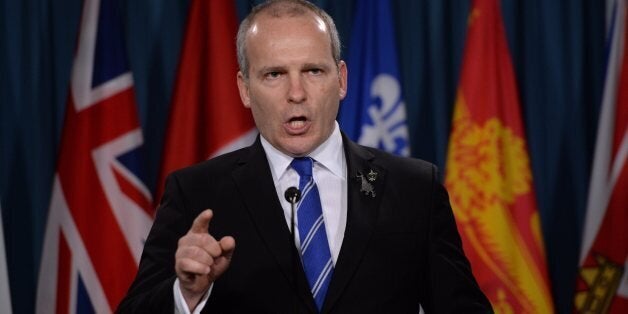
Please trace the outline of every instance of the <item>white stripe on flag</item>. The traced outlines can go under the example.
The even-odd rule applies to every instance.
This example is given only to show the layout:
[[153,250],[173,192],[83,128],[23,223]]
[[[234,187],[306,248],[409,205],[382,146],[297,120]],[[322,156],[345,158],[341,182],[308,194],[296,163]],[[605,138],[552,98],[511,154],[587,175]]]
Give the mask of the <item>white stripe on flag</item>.
[[7,268],[5,249],[4,234],[3,227],[2,212],[1,203],[0,206],[0,312],[10,314],[12,313],[12,308],[11,304],[9,280]]
[[99,313],[112,313],[104,290],[99,280],[83,241],[69,209],[58,174],[55,174],[49,211],[45,231],[41,261],[39,270],[38,285],[36,300],[36,313],[41,314],[48,313],[57,306],[57,290],[59,259],[59,237],[62,233],[72,251],[70,259],[71,266],[69,299],[68,306],[71,308],[75,307],[77,275],[81,276],[93,307]]
[[220,148],[219,150],[212,154],[209,158],[212,158],[241,148],[246,147],[252,144],[258,133],[258,129],[254,128],[249,131],[243,134],[234,140]]

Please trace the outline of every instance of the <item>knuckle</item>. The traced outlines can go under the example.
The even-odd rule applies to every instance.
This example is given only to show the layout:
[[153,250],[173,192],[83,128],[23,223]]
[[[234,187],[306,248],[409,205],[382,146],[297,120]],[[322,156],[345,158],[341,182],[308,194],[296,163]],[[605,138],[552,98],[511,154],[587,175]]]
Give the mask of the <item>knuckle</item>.
[[184,258],[183,259],[179,259],[176,261],[175,268],[179,272],[185,272],[189,271],[189,265],[188,261]]
[[199,246],[189,247],[189,255],[197,257],[202,255],[202,250]]
[[209,245],[208,246],[208,250],[211,256],[216,257],[220,256],[222,252],[222,250],[220,246],[217,242],[214,242]]
[[189,234],[184,236],[180,238],[179,239],[177,243],[178,247],[181,247],[187,245],[188,241],[189,243],[190,238]]
[[204,233],[206,234],[199,234],[199,240],[204,243],[210,243],[215,242],[215,240],[210,234]]

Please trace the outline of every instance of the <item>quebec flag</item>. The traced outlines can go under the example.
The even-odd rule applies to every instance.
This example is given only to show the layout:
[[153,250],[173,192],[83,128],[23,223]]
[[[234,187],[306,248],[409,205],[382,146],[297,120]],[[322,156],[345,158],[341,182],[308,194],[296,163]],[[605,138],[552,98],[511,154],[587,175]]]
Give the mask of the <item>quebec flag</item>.
[[410,152],[405,106],[400,83],[392,15],[389,1],[379,0],[365,0],[356,2],[356,12],[349,49],[348,66],[348,79],[349,93],[340,107],[338,121],[343,131],[352,139],[363,145],[379,148],[398,155],[409,156]]
[[64,123],[46,228],[38,282],[36,313],[112,313],[125,294],[136,273],[144,241],[152,223],[152,197],[141,176],[141,150],[143,139],[136,108],[132,74],[127,61],[121,1],[103,0],[85,0],[72,73]]

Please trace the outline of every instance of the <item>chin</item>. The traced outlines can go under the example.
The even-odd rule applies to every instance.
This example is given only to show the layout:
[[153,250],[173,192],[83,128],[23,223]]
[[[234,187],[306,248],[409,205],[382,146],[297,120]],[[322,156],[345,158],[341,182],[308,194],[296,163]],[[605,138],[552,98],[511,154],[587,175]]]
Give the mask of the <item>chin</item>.
[[312,141],[310,138],[302,136],[286,136],[279,140],[277,143],[281,150],[292,155],[301,155],[309,153],[309,149],[312,149]]
[[295,157],[301,157],[305,156],[310,153],[313,149],[310,145],[302,145],[302,142],[301,145],[297,144],[298,145],[289,145],[285,146],[286,151],[291,155]]
[[301,149],[291,149],[287,152],[293,157],[303,157],[307,155],[310,151],[309,150]]

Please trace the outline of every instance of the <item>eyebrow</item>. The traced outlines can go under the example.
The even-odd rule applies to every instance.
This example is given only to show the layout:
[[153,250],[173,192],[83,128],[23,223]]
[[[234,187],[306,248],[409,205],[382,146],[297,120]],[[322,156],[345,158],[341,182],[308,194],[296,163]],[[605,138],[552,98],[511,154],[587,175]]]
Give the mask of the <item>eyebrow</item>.
[[259,71],[261,73],[274,72],[278,72],[285,71],[285,66],[264,66],[266,67],[262,67]]
[[323,70],[327,71],[331,68],[330,67],[327,63],[307,63],[305,64],[304,64],[303,68],[307,69],[316,68],[323,69]]
[[[265,66],[259,69],[258,73],[260,74],[258,75],[264,75],[265,73],[274,72],[286,72],[286,66],[277,65],[275,66]],[[302,65],[301,70],[310,69],[314,68],[321,69],[325,71],[329,71],[332,67],[328,64],[323,62],[319,63],[306,63]]]

